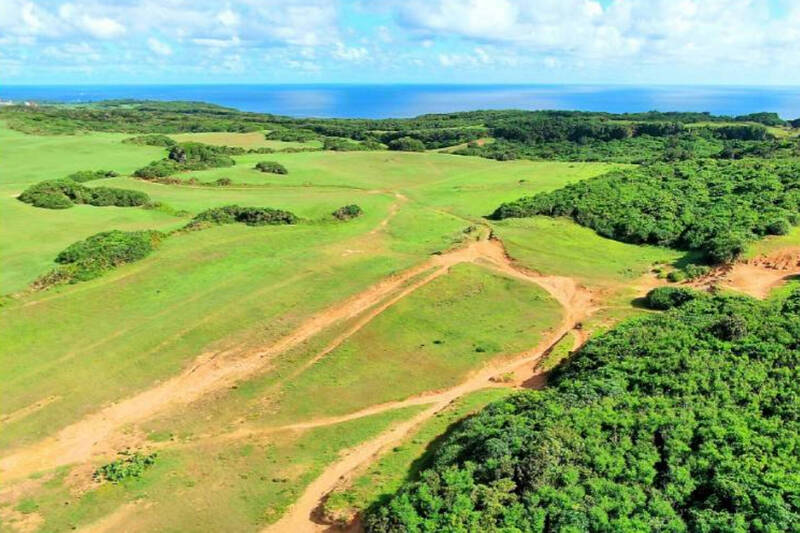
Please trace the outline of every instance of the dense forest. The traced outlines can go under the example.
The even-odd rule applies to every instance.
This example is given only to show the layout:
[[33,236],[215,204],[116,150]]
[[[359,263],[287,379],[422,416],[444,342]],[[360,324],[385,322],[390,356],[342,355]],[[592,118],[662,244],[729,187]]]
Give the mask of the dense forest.
[[646,243],[702,251],[711,263],[730,262],[744,250],[747,243],[762,236],[785,234],[800,218],[800,160],[761,160],[723,161],[704,159],[671,164],[661,163],[612,172],[596,178],[579,182],[549,193],[543,193],[501,205],[490,217],[496,219],[537,215],[566,216],[606,237],[637,244]]
[[525,392],[495,404],[456,427],[425,461],[426,468],[391,498],[370,510],[365,520],[369,532],[497,531],[693,531],[797,531],[800,523],[800,375],[797,364],[800,333],[800,290],[783,300],[762,302],[742,297],[714,297],[696,294],[662,295],[651,300],[680,305],[666,312],[632,320],[590,341],[552,375],[546,390]]

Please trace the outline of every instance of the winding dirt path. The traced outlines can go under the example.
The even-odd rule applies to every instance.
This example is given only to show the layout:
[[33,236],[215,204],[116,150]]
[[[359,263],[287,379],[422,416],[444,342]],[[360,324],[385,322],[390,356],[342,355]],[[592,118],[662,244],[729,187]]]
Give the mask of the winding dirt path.
[[[482,261],[503,272],[534,281],[544,287],[567,309],[572,308],[568,292],[572,281],[565,278],[546,278],[516,271],[511,265],[500,243],[493,240],[471,241],[465,246],[438,256],[380,282],[343,302],[325,310],[312,317],[292,332],[263,349],[242,354],[233,351],[203,354],[185,371],[153,387],[121,401],[107,406],[62,429],[56,434],[34,444],[14,451],[0,460],[0,473],[5,481],[19,479],[35,472],[73,463],[86,462],[94,458],[111,456],[118,450],[140,439],[140,435],[124,434],[120,429],[150,418],[165,411],[188,404],[265,370],[273,357],[295,347],[337,323],[367,314],[313,360],[318,360],[394,302],[446,272],[451,266],[464,262]],[[436,269],[421,280],[412,283],[413,278],[431,269]]]
[[[386,404],[348,415],[349,419],[356,417],[423,403],[431,403],[431,406],[408,420],[395,425],[379,435],[346,451],[342,458],[328,467],[305,490],[301,496],[280,520],[267,528],[266,532],[306,532],[331,530],[331,526],[320,519],[320,506],[328,494],[387,450],[401,442],[418,426],[438,413],[459,397],[490,386],[498,386],[493,378],[516,370],[523,365],[533,365],[548,350],[596,309],[591,293],[571,279],[557,276],[544,276],[518,268],[512,262],[499,241],[492,239],[474,242],[468,249],[470,261],[484,263],[494,270],[541,286],[562,305],[564,316],[560,325],[535,347],[500,364],[490,364],[457,386],[437,394],[421,396],[404,401]],[[293,426],[285,426],[277,429],[285,429]]]

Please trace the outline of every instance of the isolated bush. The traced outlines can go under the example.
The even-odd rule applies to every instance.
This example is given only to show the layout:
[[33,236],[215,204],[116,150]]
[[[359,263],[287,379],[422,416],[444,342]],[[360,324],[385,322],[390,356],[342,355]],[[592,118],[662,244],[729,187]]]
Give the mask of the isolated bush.
[[278,174],[288,174],[288,170],[281,164],[277,162],[273,161],[261,161],[256,164],[254,168],[262,172]]
[[155,146],[170,147],[175,145],[178,143],[168,136],[159,134],[147,134],[124,139],[122,142],[126,143],[144,145]]
[[693,280],[707,275],[710,271],[710,266],[705,265],[688,264],[684,269],[685,274],[688,279]]
[[687,273],[682,270],[672,270],[667,275],[667,280],[671,282],[679,282],[683,281],[687,279]]
[[112,483],[118,483],[128,479],[141,477],[146,469],[155,464],[157,453],[148,454],[146,455],[139,452],[131,454],[123,454],[123,457],[100,467],[94,473],[95,479],[108,481]]
[[396,151],[413,151],[420,152],[425,151],[425,145],[421,140],[406,136],[392,140],[388,142],[388,149]]
[[332,214],[334,217],[340,220],[349,220],[360,216],[363,214],[363,210],[358,205],[354,204],[343,206],[335,210]]
[[100,170],[90,171],[78,171],[67,176],[67,179],[80,183],[100,179],[110,178],[119,176],[118,172],[107,170]]
[[75,204],[87,204],[97,206],[113,206],[124,207],[145,205],[150,199],[144,192],[105,187],[85,187],[70,179],[59,179],[40,182],[29,187],[17,198],[36,207],[55,209],[61,209],[70,207]]
[[206,223],[215,224],[221,224],[242,223],[253,226],[270,225],[295,224],[297,222],[297,218],[292,212],[270,208],[248,207],[241,207],[237,205],[230,205],[209,209],[198,214],[187,226],[190,229]]
[[35,280],[31,286],[35,289],[43,289],[59,283],[72,283],[93,279],[118,266],[139,260],[150,254],[166,235],[156,231],[140,231],[128,232],[113,230],[96,234],[84,240],[74,243],[58,254],[55,261],[59,266]]
[[658,287],[648,292],[645,298],[645,303],[648,308],[656,310],[667,310],[675,307],[679,307],[685,303],[697,298],[698,293],[690,289],[681,287]]
[[219,178],[213,183],[218,186],[229,186],[233,183],[231,179],[229,178]]
[[246,153],[244,149],[236,147],[216,146],[193,142],[171,145],[167,158],[151,162],[146,166],[135,171],[133,175],[140,178],[147,179],[166,177],[177,172],[184,171],[228,167],[235,165],[235,161],[229,156]]

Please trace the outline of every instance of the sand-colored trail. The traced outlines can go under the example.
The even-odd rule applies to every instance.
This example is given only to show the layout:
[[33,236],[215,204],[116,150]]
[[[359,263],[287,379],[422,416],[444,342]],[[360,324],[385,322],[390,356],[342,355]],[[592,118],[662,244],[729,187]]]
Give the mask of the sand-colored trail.
[[501,244],[494,240],[477,240],[444,254],[432,256],[429,260],[380,282],[358,294],[313,316],[293,331],[265,348],[242,353],[235,351],[203,354],[181,373],[149,389],[105,407],[62,429],[57,434],[32,445],[23,447],[0,459],[0,475],[6,481],[22,478],[36,472],[64,465],[89,461],[94,458],[111,456],[137,437],[121,432],[122,428],[151,418],[166,411],[190,403],[267,369],[272,357],[296,347],[326,329],[340,322],[361,318],[313,360],[318,360],[396,301],[446,272],[451,266],[465,262],[481,262],[504,273],[536,282],[550,292],[566,308],[568,317],[564,320],[574,322],[573,302],[574,282],[565,278],[543,277],[515,270],[506,256]]
[[307,487],[302,495],[280,520],[267,528],[268,532],[305,532],[330,530],[331,526],[320,519],[320,507],[326,496],[335,488],[387,450],[401,442],[418,426],[445,408],[453,401],[465,395],[490,386],[499,386],[493,378],[518,371],[521,366],[529,365],[532,374],[534,365],[547,351],[596,309],[591,293],[571,279],[557,276],[544,276],[520,269],[513,264],[499,241],[492,239],[475,242],[463,252],[470,261],[484,263],[488,267],[505,274],[540,286],[562,304],[564,314],[561,324],[535,347],[499,364],[490,364],[457,386],[433,395],[424,395],[400,402],[378,406],[349,416],[372,414],[386,410],[427,403],[432,403],[429,407],[408,420],[398,424],[374,438],[348,450],[341,459],[331,465]]

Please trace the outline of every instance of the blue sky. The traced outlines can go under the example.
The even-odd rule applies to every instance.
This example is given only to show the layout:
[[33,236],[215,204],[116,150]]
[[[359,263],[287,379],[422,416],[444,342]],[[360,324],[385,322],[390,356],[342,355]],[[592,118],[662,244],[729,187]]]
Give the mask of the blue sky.
[[227,2],[218,0],[0,0],[0,84],[104,83],[582,83],[800,85],[800,0],[240,0]]

